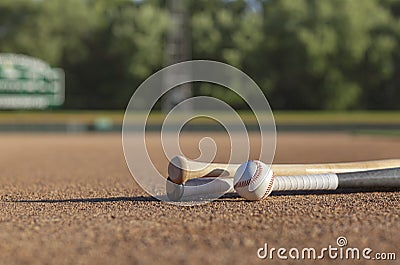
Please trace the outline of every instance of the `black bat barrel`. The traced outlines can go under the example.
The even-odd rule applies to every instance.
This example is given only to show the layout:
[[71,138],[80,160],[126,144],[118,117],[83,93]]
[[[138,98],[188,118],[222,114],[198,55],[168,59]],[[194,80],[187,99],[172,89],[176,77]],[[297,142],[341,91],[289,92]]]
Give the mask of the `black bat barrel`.
[[400,168],[391,168],[389,169],[373,170],[360,172],[346,173],[338,173],[338,188],[366,189],[381,188],[400,188]]

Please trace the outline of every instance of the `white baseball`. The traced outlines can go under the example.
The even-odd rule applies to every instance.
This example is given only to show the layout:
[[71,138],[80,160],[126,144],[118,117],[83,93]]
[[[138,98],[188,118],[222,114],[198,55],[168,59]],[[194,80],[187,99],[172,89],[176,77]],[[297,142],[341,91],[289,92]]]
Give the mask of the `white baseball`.
[[244,198],[248,200],[259,200],[267,196],[272,192],[273,180],[274,179],[273,174],[271,167],[258,160],[249,160],[239,166],[234,176],[234,187],[237,193]]

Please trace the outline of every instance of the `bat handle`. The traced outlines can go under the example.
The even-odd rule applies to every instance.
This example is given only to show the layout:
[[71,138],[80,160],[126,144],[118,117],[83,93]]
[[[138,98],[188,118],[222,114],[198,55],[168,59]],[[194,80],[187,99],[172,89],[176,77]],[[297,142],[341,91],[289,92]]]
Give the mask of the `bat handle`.
[[283,191],[304,190],[335,190],[338,186],[338,178],[336,174],[314,174],[312,175],[288,176],[275,176],[273,186],[273,191]]
[[[172,201],[189,200],[195,200],[211,198],[216,198],[226,193],[234,191],[233,182],[233,178],[207,178],[203,179],[193,179],[192,181],[188,181],[185,185],[181,185],[177,184],[167,181],[167,186],[166,186],[168,198]],[[209,185],[212,181],[213,185]]]
[[172,182],[177,184],[181,184],[185,183],[189,179],[199,178],[205,176],[215,177],[222,176],[226,176],[230,175],[236,171],[239,165],[235,164],[227,164],[213,163],[201,162],[189,160],[182,156],[176,156],[172,158],[168,166],[168,177]]

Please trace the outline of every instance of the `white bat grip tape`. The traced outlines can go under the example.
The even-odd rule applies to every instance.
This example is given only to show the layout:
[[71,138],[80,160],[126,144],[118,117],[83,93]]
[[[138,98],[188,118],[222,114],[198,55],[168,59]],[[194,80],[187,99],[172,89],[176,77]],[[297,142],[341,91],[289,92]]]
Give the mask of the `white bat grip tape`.
[[311,175],[291,176],[283,176],[275,177],[273,185],[273,191],[277,191],[300,190],[333,190],[337,189],[338,185],[338,175],[331,173],[333,174],[315,174]]

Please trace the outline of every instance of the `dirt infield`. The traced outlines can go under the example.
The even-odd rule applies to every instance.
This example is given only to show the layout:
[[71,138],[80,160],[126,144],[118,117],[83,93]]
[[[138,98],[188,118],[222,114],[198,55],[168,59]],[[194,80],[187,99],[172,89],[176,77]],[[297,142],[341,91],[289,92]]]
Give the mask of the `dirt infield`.
[[[257,250],[267,243],[269,248],[314,248],[319,250],[330,245],[337,247],[336,239],[340,236],[346,237],[348,247],[371,248],[374,252],[395,252],[397,260],[381,264],[400,264],[400,191],[335,194],[274,195],[263,201],[249,202],[237,197],[230,196],[202,206],[180,207],[156,201],[143,192],[132,179],[124,160],[120,134],[0,134],[0,152],[0,264],[7,264],[278,264],[304,264],[310,261],[281,260],[275,255],[273,260],[257,258]],[[331,162],[391,158],[400,158],[400,138],[335,134],[279,133],[275,159],[276,163]],[[161,171],[165,169],[167,162],[163,156],[156,135],[150,135],[149,147],[153,161]],[[199,151],[192,148],[193,142],[202,134],[191,134],[182,136],[182,144],[188,156],[197,156]],[[213,134],[219,147],[227,144],[223,134]],[[218,152],[217,160],[223,161],[228,155],[224,152]],[[325,258],[317,262],[320,264],[332,262],[326,252]],[[253,143],[254,151],[259,144],[256,139]]]

